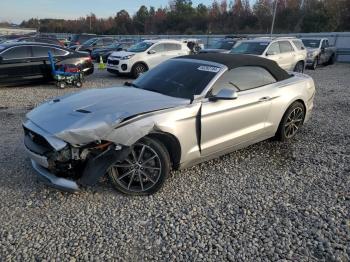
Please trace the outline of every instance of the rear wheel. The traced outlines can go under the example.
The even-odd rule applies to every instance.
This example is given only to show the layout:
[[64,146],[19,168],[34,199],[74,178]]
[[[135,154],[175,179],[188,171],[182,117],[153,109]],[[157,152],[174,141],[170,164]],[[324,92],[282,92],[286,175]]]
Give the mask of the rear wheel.
[[299,61],[295,66],[294,70],[293,70],[294,72],[303,73],[304,71],[304,63],[301,61]]
[[133,78],[137,78],[142,74],[147,71],[147,69],[145,65],[141,63],[138,63],[134,65],[132,69],[132,74]]
[[117,162],[109,169],[108,174],[113,186],[119,191],[126,194],[137,195],[148,195],[157,192],[163,185],[170,171],[170,158],[167,150],[162,143],[155,139],[144,138],[131,146],[131,151],[127,158],[121,162]]
[[304,105],[300,102],[297,101],[292,104],[287,110],[284,115],[280,123],[278,130],[276,134],[276,138],[281,141],[286,141],[293,138],[302,125],[304,121],[305,115],[305,110]]

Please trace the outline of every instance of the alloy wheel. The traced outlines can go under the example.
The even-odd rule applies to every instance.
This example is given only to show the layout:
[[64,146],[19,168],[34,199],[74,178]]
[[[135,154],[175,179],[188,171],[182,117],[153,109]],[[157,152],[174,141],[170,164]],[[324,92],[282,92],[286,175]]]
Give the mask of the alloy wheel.
[[303,108],[299,107],[297,107],[293,109],[293,110],[289,115],[286,122],[285,127],[285,136],[288,138],[292,138],[296,133],[302,124],[304,119],[304,112]]
[[295,67],[295,70],[294,71],[299,73],[303,73],[304,69],[303,63],[300,62],[299,61]]
[[143,73],[145,72],[145,67],[143,65],[139,64],[140,65],[137,65],[135,69],[136,71],[136,75],[139,76]]
[[127,158],[122,162],[116,163],[111,167],[111,171],[117,173],[116,182],[124,189],[128,191],[141,193],[148,190],[157,184],[161,174],[162,168],[160,158],[156,151],[148,145],[143,143],[136,143],[131,149],[131,151]]

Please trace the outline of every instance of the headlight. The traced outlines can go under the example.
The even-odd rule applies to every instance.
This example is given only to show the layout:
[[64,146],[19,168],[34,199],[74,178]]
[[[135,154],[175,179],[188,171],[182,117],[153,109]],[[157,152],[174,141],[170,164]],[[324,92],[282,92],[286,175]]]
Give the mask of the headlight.
[[134,56],[134,54],[129,54],[131,55],[126,55],[128,56],[121,57],[121,60],[127,60]]
[[312,58],[316,56],[317,55],[317,51],[312,51],[314,52],[307,53],[307,56],[308,58]]

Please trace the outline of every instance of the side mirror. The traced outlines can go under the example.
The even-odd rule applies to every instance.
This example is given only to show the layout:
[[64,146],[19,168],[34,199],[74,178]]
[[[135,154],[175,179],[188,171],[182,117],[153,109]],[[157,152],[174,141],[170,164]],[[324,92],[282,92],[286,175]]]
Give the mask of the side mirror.
[[155,54],[157,52],[154,50],[150,50],[146,53],[151,54]]
[[276,52],[272,51],[267,51],[266,56],[274,55],[278,54]]
[[325,51],[325,47],[321,47],[321,52],[324,53]]
[[209,97],[210,102],[211,101],[224,100],[232,100],[237,99],[238,95],[238,94],[235,90],[227,88],[222,88],[216,95]]

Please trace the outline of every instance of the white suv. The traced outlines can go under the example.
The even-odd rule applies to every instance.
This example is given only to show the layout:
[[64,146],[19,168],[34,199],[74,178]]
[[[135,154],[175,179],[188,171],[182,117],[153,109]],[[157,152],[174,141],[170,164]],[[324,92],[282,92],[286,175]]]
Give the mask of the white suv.
[[293,37],[287,37],[285,38],[282,37],[278,38],[258,38],[250,40],[244,40],[237,42],[231,51],[231,53],[240,54],[250,54],[259,56],[267,58],[276,61],[279,66],[285,70],[289,71],[293,71],[302,73],[305,67],[307,55],[307,52],[301,40]]
[[187,44],[181,41],[173,40],[146,40],[132,46],[126,51],[122,51],[114,52],[108,57],[107,64],[107,70],[112,73],[119,74],[131,74],[135,79],[141,74],[156,66],[166,60],[175,57],[189,54],[190,50],[187,46]]

